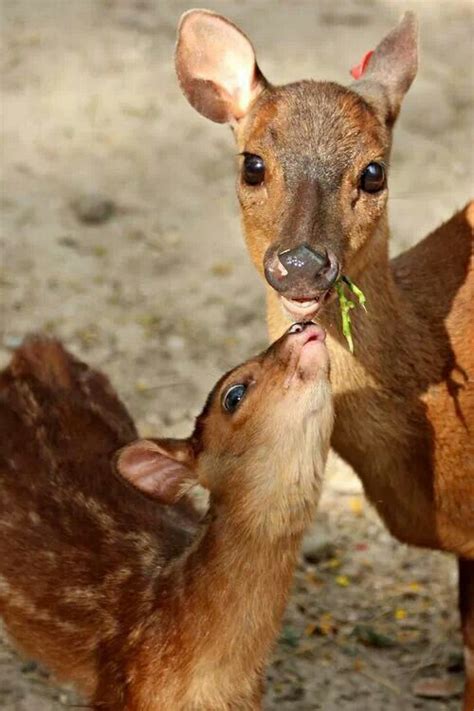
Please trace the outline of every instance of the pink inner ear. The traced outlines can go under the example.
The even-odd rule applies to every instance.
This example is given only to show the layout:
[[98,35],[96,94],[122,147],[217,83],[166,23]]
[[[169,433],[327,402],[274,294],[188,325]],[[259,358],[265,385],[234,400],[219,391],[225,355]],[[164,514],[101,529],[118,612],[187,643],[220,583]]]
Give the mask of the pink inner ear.
[[253,47],[245,35],[227,19],[208,11],[193,10],[184,15],[179,28],[176,58],[176,67],[181,86],[191,104],[201,113],[212,120],[219,122],[238,120],[246,114],[251,104],[264,86],[257,68]]
[[132,443],[120,453],[117,462],[117,468],[121,475],[136,487],[165,503],[173,503],[178,499],[185,480],[193,476],[187,467],[161,451],[155,443],[147,441]]
[[369,61],[374,52],[373,50],[370,50],[364,54],[359,64],[355,66],[350,69],[350,73],[354,79],[358,80],[364,73],[367,67]]

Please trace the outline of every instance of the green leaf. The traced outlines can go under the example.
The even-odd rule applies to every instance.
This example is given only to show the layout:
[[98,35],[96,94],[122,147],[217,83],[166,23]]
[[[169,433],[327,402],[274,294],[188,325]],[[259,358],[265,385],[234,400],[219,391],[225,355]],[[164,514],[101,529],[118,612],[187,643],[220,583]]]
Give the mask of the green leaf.
[[345,284],[349,289],[357,298],[360,306],[366,311],[366,298],[362,290],[353,283],[347,276],[343,275],[338,281],[335,286],[339,301],[339,305],[341,314],[342,332],[348,344],[350,352],[354,353],[354,347],[351,329],[351,320],[350,311],[357,306],[352,300],[347,297],[344,291]]
[[380,648],[386,648],[395,646],[395,641],[390,637],[377,631],[372,627],[368,625],[356,625],[353,630],[352,635],[360,642],[368,646]]
[[296,648],[299,643],[300,636],[297,631],[293,628],[289,626],[284,626],[281,633],[280,638],[280,642],[290,647]]
[[364,294],[361,289],[354,284],[350,278],[344,275],[342,279],[348,287],[355,295],[358,299],[359,303],[364,309],[364,311],[367,311],[365,304],[366,304],[366,298]]

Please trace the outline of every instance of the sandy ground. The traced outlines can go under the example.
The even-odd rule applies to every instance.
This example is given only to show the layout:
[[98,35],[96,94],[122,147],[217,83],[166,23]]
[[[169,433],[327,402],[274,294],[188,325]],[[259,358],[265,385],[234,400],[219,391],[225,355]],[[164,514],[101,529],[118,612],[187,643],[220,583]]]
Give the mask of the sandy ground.
[[[172,54],[177,18],[189,6],[180,0],[1,0],[2,127],[2,213],[0,247],[0,365],[29,330],[44,330],[60,336],[75,353],[107,371],[145,434],[179,435],[187,432],[216,376],[265,344],[263,288],[250,264],[241,239],[234,189],[234,147],[228,130],[197,117],[181,96],[173,73]],[[294,711],[459,709],[461,650],[455,606],[456,570],[450,557],[404,547],[391,539],[363,498],[359,482],[343,463],[332,457],[315,533],[316,563],[301,562],[282,633],[268,676],[267,710]],[[296,0],[222,0],[208,5],[230,16],[253,38],[264,73],[275,82],[310,77],[347,81],[349,67],[387,31],[406,7],[416,8],[421,19],[422,61],[419,76],[405,103],[396,133],[391,180],[391,215],[394,253],[415,241],[465,202],[473,188],[472,123],[472,4],[459,1]],[[57,711],[73,702],[71,693],[48,683],[47,674],[31,662],[20,659],[5,640],[0,642],[0,708],[10,711]],[[113,205],[109,219],[96,226],[81,223],[73,206],[86,195],[101,196]],[[445,698],[429,699],[414,695],[414,686],[427,676],[442,680]]]

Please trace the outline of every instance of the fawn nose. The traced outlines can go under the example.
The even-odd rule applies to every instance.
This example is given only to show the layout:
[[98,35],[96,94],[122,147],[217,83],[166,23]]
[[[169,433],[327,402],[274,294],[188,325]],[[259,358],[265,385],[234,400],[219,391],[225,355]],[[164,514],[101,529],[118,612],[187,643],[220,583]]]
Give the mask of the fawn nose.
[[286,334],[290,336],[294,336],[304,344],[310,341],[318,341],[322,343],[325,341],[326,335],[325,331],[320,325],[310,321],[300,321],[291,325]]
[[323,291],[329,289],[336,280],[339,270],[337,260],[324,248],[313,248],[305,242],[293,248],[280,251],[270,247],[265,257],[265,276],[270,285],[280,293],[292,292],[296,295],[312,293],[315,289]]
[[304,374],[316,376],[318,372],[326,372],[328,365],[328,353],[325,344],[326,334],[323,328],[318,324],[306,321],[295,322],[287,331],[282,342],[284,357],[286,361],[287,368],[294,369],[296,362],[299,371]]

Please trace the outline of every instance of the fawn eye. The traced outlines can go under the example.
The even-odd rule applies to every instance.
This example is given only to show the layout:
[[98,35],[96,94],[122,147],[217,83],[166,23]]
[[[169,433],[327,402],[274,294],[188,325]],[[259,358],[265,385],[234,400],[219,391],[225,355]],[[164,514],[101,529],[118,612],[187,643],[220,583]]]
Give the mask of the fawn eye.
[[265,164],[262,158],[257,155],[249,153],[244,153],[244,159],[242,173],[243,179],[245,183],[252,186],[261,184],[263,182],[265,175]]
[[235,411],[244,397],[247,389],[247,385],[243,384],[238,384],[230,387],[226,392],[223,398],[223,405],[224,409],[231,413]]
[[383,189],[385,186],[386,179],[384,166],[381,163],[373,162],[368,164],[362,173],[360,179],[360,188],[367,193],[376,193]]

